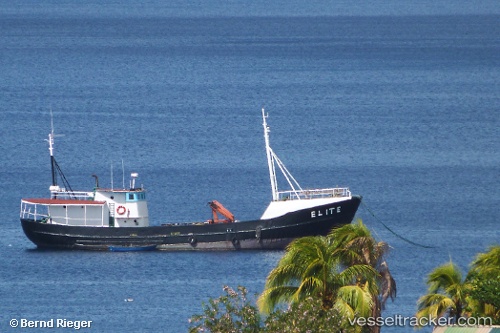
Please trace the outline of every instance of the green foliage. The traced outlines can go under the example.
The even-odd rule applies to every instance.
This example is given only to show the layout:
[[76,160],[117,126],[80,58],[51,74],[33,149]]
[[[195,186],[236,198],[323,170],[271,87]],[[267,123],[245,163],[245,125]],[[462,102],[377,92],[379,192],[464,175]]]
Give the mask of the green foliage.
[[472,316],[479,317],[487,317],[491,318],[494,324],[500,324],[500,244],[489,248],[488,252],[478,254],[474,261],[472,262],[470,270],[467,277],[468,287],[468,299],[469,303],[468,310]]
[[[372,304],[371,295],[379,293],[375,282],[377,273],[370,265],[359,264],[348,267],[342,266],[329,238],[325,237],[305,237],[293,241],[287,248],[286,252],[277,265],[270,273],[266,281],[265,289],[257,301],[260,310],[265,313],[269,313],[280,303],[296,303],[308,297],[315,297],[321,300],[322,308],[327,311],[335,305],[344,307],[340,310],[346,314],[370,316]],[[363,282],[358,278],[363,276]]]
[[247,298],[248,291],[245,287],[239,286],[236,291],[225,285],[223,289],[226,295],[215,299],[210,299],[208,304],[203,304],[203,314],[194,316],[189,320],[190,324],[189,333],[203,332],[224,333],[228,332],[235,333],[256,333],[260,332],[260,316],[256,307],[251,305]]
[[418,311],[416,316],[420,318],[429,316],[433,318],[437,318],[445,316],[457,319],[462,317],[463,307],[465,303],[465,292],[466,285],[462,278],[462,274],[459,268],[451,262],[450,262],[434,269],[429,275],[427,281],[428,287],[428,294],[421,297],[418,301]]
[[[395,299],[397,290],[396,283],[391,274],[387,263],[385,257],[389,250],[389,245],[383,241],[378,242],[373,238],[369,229],[359,220],[355,223],[349,224],[337,229],[333,229],[328,236],[331,239],[334,250],[333,255],[338,258],[343,265],[347,267],[364,264],[372,267],[377,273],[375,281],[378,288],[378,293],[373,293],[375,306],[373,315],[376,317],[380,316],[381,309],[385,304],[388,298]],[[364,276],[360,274],[359,279],[360,283],[367,281]]]
[[461,317],[488,317],[492,319],[493,323],[500,324],[500,246],[491,246],[488,252],[478,254],[476,258],[472,263],[466,278],[464,279],[462,273],[458,267],[451,262],[443,265],[436,268],[429,274],[427,282],[428,286],[428,293],[420,298],[417,303],[418,308],[417,317],[423,317],[430,316],[435,318],[440,317],[449,317],[457,320]]
[[[247,290],[240,286],[237,292],[227,287],[223,287],[226,294],[203,305],[204,314],[191,317],[190,333],[207,332],[313,333],[346,333],[379,332],[380,327],[368,327],[352,326],[351,321],[361,317],[379,317],[383,305],[388,298],[394,298],[396,294],[396,284],[389,271],[385,256],[389,248],[385,242],[377,242],[360,220],[355,224],[347,225],[337,229],[326,237],[306,237],[297,239],[290,243],[276,267],[269,273],[264,290],[257,300],[257,305],[261,312],[268,315],[263,323],[256,307],[247,302]],[[287,309],[275,308],[280,305],[287,304]]]
[[481,302],[488,303],[500,309],[500,273],[495,274],[479,274],[472,276],[469,282],[470,286],[469,296]]
[[355,333],[361,331],[361,327],[354,327],[350,326],[348,321],[340,314],[336,307],[325,310],[322,307],[322,303],[320,299],[311,297],[307,297],[301,301],[291,304],[286,311],[278,310],[270,314],[266,320],[262,332],[273,333],[279,332],[282,333]]
[[491,272],[489,273],[475,273],[469,276],[469,305],[468,309],[473,317],[488,317],[492,319],[493,324],[500,325],[500,272],[496,273]]
[[490,274],[488,273],[498,274],[500,271],[500,245],[496,245],[489,248],[488,252],[478,254],[475,260],[472,262],[471,267],[470,274],[475,273]]
[[203,314],[193,316],[190,320],[190,333],[204,332],[219,333],[295,333],[358,333],[363,331],[361,327],[351,327],[346,319],[339,312],[336,307],[324,310],[320,299],[308,297],[299,302],[293,303],[286,309],[278,309],[270,314],[262,321],[256,308],[247,299],[247,290],[243,287],[238,287],[236,291],[226,285],[223,289],[226,295],[215,299],[210,299],[208,303],[203,305]]

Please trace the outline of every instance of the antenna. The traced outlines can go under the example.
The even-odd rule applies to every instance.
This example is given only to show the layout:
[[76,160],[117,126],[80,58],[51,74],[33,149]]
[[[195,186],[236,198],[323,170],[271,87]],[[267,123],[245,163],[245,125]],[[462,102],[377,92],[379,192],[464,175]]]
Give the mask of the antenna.
[[113,164],[111,161],[110,169],[111,167],[110,173],[111,171],[111,189],[112,191],[114,186],[113,181]]
[[124,165],[124,161],[122,158],[122,188],[125,189],[125,178]]
[[54,136],[55,136],[54,132],[53,113],[51,107],[50,109],[51,127],[51,131],[49,134],[49,138],[44,141],[47,141],[49,144],[49,150],[50,156],[51,156],[55,155],[53,153],[54,147],[53,149],[54,141]]
[[51,127],[51,131],[48,136],[48,139],[44,139],[49,143],[49,152],[51,160],[52,185],[53,186],[57,186],[56,167],[56,162],[54,156],[54,137],[57,136],[64,136],[62,135],[55,135],[53,117],[53,112],[51,107],[50,109]]

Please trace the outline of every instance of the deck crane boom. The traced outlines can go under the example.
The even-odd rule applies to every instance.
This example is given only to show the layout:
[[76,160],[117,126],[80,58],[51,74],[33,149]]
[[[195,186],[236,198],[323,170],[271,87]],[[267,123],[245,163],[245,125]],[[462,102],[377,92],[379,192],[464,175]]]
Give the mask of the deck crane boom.
[[[220,203],[218,201],[214,200],[208,203],[212,210],[213,218],[210,222],[213,223],[231,223],[235,221],[234,215]],[[219,214],[220,214],[226,218],[227,219],[220,219],[218,215]]]

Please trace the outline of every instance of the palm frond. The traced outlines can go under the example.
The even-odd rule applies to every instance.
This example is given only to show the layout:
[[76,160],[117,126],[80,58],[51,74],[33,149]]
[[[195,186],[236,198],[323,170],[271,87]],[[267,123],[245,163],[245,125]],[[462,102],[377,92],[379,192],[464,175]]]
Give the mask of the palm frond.
[[296,284],[301,278],[303,276],[304,270],[303,268],[294,264],[279,265],[270,272],[266,280],[266,288],[271,287],[280,286],[278,285]]
[[397,288],[396,283],[389,270],[387,263],[384,260],[380,265],[379,269],[380,279],[380,293],[381,291],[380,300],[383,309],[387,300],[389,297],[393,301],[396,296],[397,292]]
[[328,246],[326,238],[318,236],[319,237],[307,237],[296,239],[292,243],[288,245],[287,250],[282,258],[278,264],[279,265],[293,263],[299,266],[308,263],[312,260],[323,257],[327,254],[327,250]]
[[451,292],[453,288],[462,283],[462,274],[459,268],[454,264],[450,261],[449,263],[439,266],[432,271],[428,276],[427,284],[429,285],[429,293],[437,293],[437,292],[449,290],[448,292]]
[[320,276],[324,275],[325,271],[328,271],[327,264],[326,262],[321,259],[317,259],[313,260],[305,269],[303,273],[302,278],[305,278],[313,276]]
[[440,294],[430,294],[422,296],[417,302],[418,310],[416,315],[418,318],[423,317],[429,316],[432,318],[436,318],[441,317],[451,312],[456,310],[456,305],[454,301],[446,295]]
[[338,289],[335,305],[339,311],[348,315],[355,315],[359,317],[368,317],[372,312],[373,301],[371,293],[368,290],[368,283],[363,286],[345,286]]
[[302,282],[298,287],[294,297],[294,301],[297,301],[304,298],[304,297],[312,295],[316,293],[320,294],[319,290],[324,290],[325,286],[325,284],[323,280],[315,276],[311,276],[306,278],[302,281]]
[[478,254],[474,261],[472,262],[471,267],[471,271],[485,274],[493,272],[497,272],[500,271],[500,245],[495,245],[490,247],[486,253],[482,253]]
[[257,305],[260,311],[264,313],[269,313],[273,311],[276,306],[280,303],[285,302],[290,302],[296,297],[297,287],[289,286],[278,286],[274,287],[266,288],[261,295],[257,298]]
[[359,252],[358,249],[354,249],[350,248],[341,247],[333,250],[332,255],[332,257],[336,258],[337,260],[345,266],[349,266],[355,264],[360,264],[365,263],[362,261],[364,261],[362,256]]
[[378,272],[372,267],[368,265],[354,265],[346,268],[336,276],[336,280],[343,285],[353,284],[361,277],[366,281],[374,282],[377,280]]
[[328,238],[332,239],[332,243],[337,247],[342,247],[349,242],[354,239],[360,237],[370,236],[370,232],[363,224],[359,219],[357,223],[353,223],[334,229],[329,233]]

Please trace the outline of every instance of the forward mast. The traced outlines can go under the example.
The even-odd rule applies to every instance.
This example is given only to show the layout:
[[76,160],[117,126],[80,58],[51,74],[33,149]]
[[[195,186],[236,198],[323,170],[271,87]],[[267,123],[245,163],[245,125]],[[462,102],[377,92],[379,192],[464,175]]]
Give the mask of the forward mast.
[[[274,152],[270,146],[270,142],[269,138],[270,128],[267,123],[268,114],[266,114],[264,108],[262,108],[262,113],[265,145],[271,186],[273,201],[294,200],[314,199],[332,197],[350,197],[351,195],[349,188],[335,188],[313,189],[304,190],[279,158]],[[276,166],[278,167],[286,180],[290,188],[288,191],[279,191],[276,172]]]

